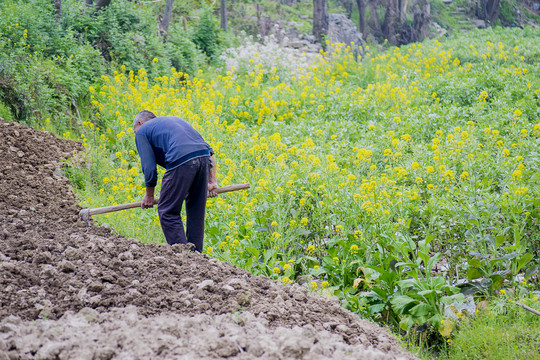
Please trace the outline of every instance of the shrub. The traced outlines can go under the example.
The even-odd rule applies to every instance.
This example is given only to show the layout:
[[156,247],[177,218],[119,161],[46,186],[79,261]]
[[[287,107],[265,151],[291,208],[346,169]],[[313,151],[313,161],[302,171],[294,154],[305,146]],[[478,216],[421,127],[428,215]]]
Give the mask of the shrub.
[[193,42],[197,45],[198,48],[210,58],[213,59],[218,55],[219,48],[218,31],[217,27],[213,19],[212,13],[210,8],[202,10],[201,14],[199,24],[195,30],[192,37]]
[[204,59],[202,57],[195,44],[191,41],[181,25],[176,23],[170,30],[168,40],[171,45],[169,48],[169,52],[172,66],[173,66],[179,71],[189,73],[193,73],[200,65]]

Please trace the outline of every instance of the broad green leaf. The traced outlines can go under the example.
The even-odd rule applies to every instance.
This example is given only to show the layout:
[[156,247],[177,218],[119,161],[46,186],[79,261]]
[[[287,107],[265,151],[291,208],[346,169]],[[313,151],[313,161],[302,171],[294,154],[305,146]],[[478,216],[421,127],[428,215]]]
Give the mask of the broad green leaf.
[[498,247],[499,247],[503,244],[506,239],[506,236],[502,235],[498,235],[497,237],[496,235],[496,241],[495,245]]
[[404,331],[406,331],[410,330],[410,329],[414,323],[414,322],[411,316],[405,316],[400,320],[399,325],[400,329]]
[[490,257],[491,256],[487,254],[483,254],[479,252],[475,251],[471,251],[468,253],[472,256],[474,256],[485,259]]
[[314,268],[313,268],[309,270],[310,274],[317,277],[321,275],[326,273],[326,272],[323,267],[322,269],[321,267],[316,269]]
[[396,310],[400,313],[404,314],[408,312],[408,310],[417,304],[417,300],[405,295],[398,295],[398,296],[391,297],[390,302],[394,308]]
[[426,321],[433,325],[433,327],[438,329],[442,324],[440,323],[443,321],[443,317],[441,314],[437,313],[435,314]]
[[475,294],[484,292],[485,288],[483,287],[479,284],[471,282],[467,282],[469,283],[464,283],[459,285],[460,291],[463,295],[475,295]]
[[481,277],[483,276],[481,272],[476,268],[472,267],[474,268],[469,268],[467,271],[467,279],[470,280],[476,279]]
[[538,265],[534,265],[534,266],[528,268],[525,273],[525,278],[528,279],[533,275],[537,273],[538,271]]
[[435,290],[426,290],[418,292],[418,295],[426,297],[424,296],[427,296],[433,294],[437,293],[436,292]]
[[385,309],[386,305],[384,304],[374,304],[369,306],[369,310],[371,314],[374,314],[382,312]]
[[412,315],[416,317],[425,317],[431,314],[435,310],[433,306],[429,304],[418,304],[410,309],[409,312]]
[[518,267],[516,270],[516,272],[518,272],[533,259],[533,255],[529,253],[525,253],[522,257],[518,259]]
[[513,253],[506,254],[499,258],[501,259],[508,260],[513,259],[517,257],[518,257],[519,254],[516,252],[511,252]]
[[332,266],[336,265],[336,263],[333,259],[333,258],[329,256],[324,256],[322,260],[323,264],[326,264]]
[[460,294],[456,294],[449,296],[445,296],[441,297],[440,302],[445,305],[449,305],[454,302],[462,302],[465,298],[465,296],[463,294],[459,293]]
[[469,259],[467,262],[470,266],[477,267],[477,268],[481,267],[482,263],[481,264],[480,260],[472,258],[473,259]]
[[397,283],[400,288],[403,289],[407,290],[410,288],[416,289],[418,283],[416,279],[411,279],[413,278],[409,279],[402,280]]
[[490,278],[492,281],[491,285],[489,286],[489,290],[492,294],[495,290],[497,290],[501,288],[504,281],[504,277],[498,274],[494,274],[490,276]]
[[441,255],[440,253],[436,253],[435,255],[430,258],[427,264],[427,275],[431,275],[430,274],[435,264],[440,261]]
[[418,254],[419,258],[423,261],[424,266],[428,267],[429,268],[428,264],[430,259],[428,254],[427,254],[422,251],[418,251],[417,256]]
[[258,257],[260,253],[260,251],[259,250],[252,247],[248,247],[247,249],[253,256]]

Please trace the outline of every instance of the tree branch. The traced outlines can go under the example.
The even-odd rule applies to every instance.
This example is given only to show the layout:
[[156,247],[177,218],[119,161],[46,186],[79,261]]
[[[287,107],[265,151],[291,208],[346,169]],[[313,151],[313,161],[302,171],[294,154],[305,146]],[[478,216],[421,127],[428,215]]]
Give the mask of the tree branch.
[[515,302],[515,304],[532,313],[536,315],[540,316],[540,311],[538,311],[526,305],[521,303]]

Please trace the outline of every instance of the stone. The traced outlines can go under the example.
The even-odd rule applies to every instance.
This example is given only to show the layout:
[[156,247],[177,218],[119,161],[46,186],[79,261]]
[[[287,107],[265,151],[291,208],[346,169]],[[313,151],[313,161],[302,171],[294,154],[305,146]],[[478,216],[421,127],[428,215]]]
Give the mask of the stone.
[[474,26],[477,28],[486,28],[487,26],[485,21],[480,19],[476,19],[474,22]]
[[353,43],[358,46],[363,44],[364,42],[361,34],[356,27],[354,23],[343,14],[329,14],[328,21],[329,19],[328,36],[333,43],[343,43],[350,46],[352,42]]
[[214,281],[210,279],[207,279],[197,284],[197,286],[200,290],[204,290],[211,291],[214,285]]

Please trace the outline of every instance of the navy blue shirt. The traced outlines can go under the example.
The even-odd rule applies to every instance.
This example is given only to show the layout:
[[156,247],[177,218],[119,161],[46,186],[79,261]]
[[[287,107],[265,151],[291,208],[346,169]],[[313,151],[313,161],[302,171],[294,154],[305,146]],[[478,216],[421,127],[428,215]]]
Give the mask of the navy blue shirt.
[[136,146],[141,160],[141,164],[145,179],[145,183],[147,187],[154,187],[157,183],[157,164],[168,170],[175,168],[192,159],[197,157],[213,155],[213,150],[204,140],[200,134],[189,124],[180,118],[171,116],[169,117],[157,117],[144,123],[138,130],[135,137]]

